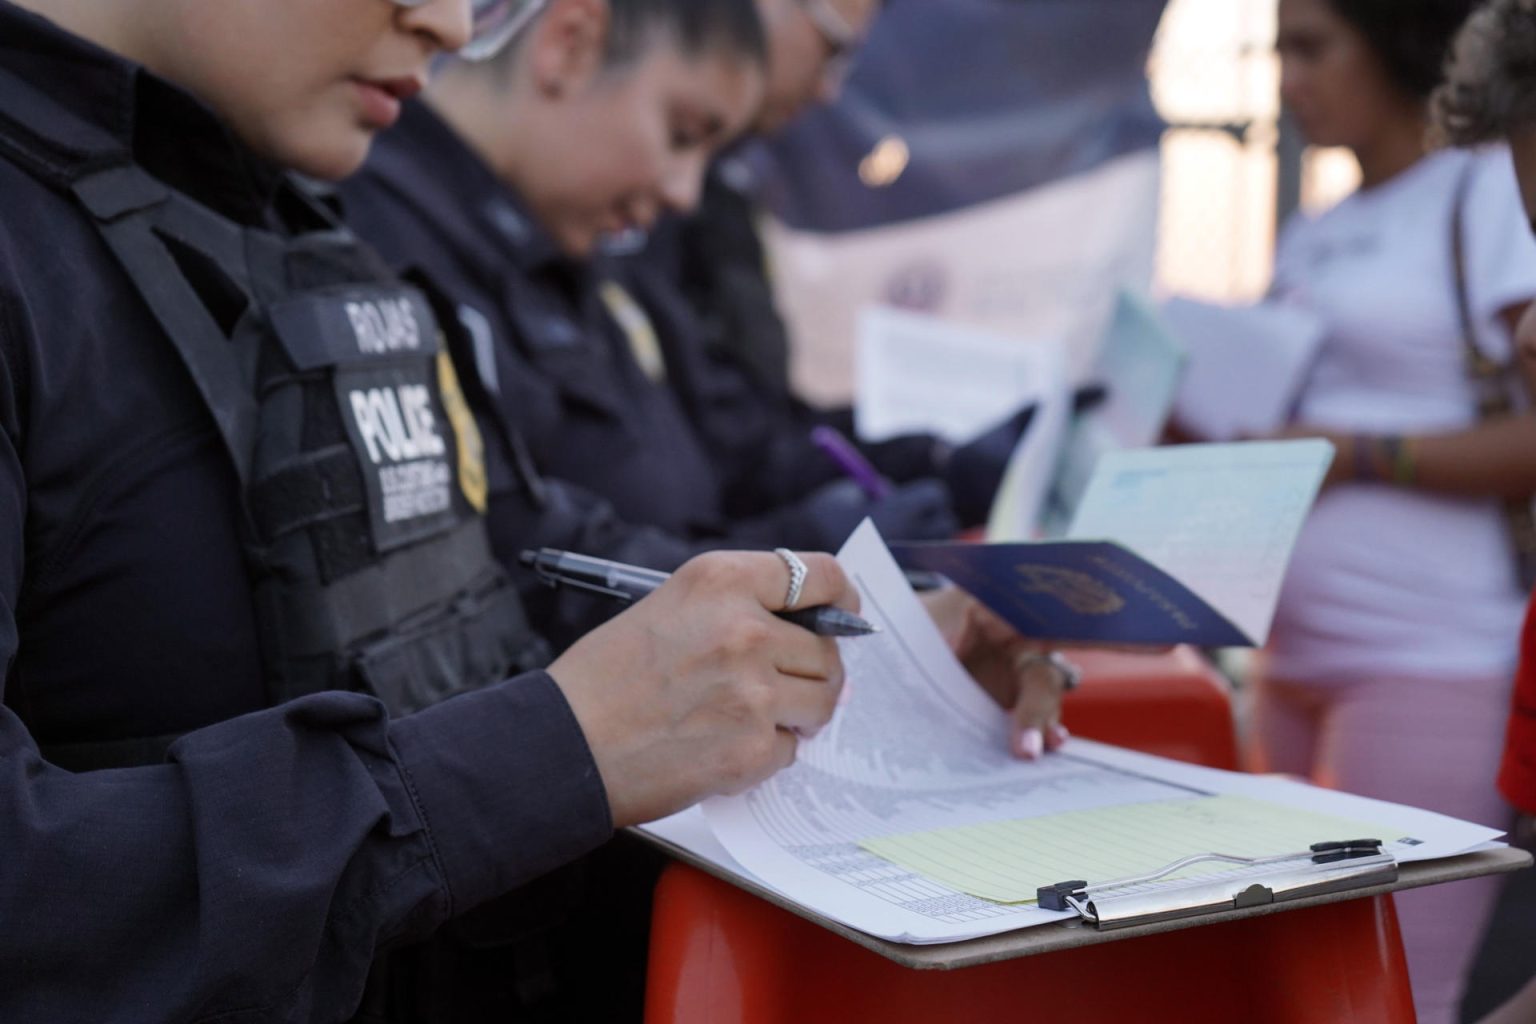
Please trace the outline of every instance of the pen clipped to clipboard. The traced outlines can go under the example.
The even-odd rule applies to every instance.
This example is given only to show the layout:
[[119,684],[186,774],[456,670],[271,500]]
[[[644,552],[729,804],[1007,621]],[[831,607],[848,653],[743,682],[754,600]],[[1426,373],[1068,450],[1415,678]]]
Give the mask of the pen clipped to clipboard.
[[[1395,882],[1399,870],[1394,856],[1383,851],[1378,839],[1315,843],[1308,851],[1252,859],[1211,852],[1183,858],[1151,873],[1092,884],[1079,880],[1061,882],[1038,889],[1039,906],[1047,910],[1074,910],[1085,922],[1103,930],[1243,909]],[[1206,863],[1230,863],[1238,866],[1233,870],[1164,882],[1165,878],[1187,868]]]

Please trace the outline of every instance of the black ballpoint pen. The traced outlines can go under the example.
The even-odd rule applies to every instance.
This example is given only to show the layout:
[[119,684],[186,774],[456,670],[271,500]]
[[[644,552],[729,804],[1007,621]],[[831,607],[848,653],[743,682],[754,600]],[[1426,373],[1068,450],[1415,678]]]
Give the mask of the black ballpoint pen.
[[[639,600],[666,582],[671,574],[598,558],[546,548],[537,551],[525,550],[519,556],[519,562],[551,585],[568,585],[628,602]],[[878,627],[847,611],[827,604],[790,611],[775,612],[778,617],[822,636],[833,637],[852,637],[869,635],[880,631]]]

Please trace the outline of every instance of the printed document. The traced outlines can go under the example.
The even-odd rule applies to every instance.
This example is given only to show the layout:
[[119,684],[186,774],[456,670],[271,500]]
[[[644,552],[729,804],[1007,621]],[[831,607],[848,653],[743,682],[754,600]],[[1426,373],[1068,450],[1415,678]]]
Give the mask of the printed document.
[[856,430],[861,439],[874,441],[912,432],[933,432],[953,443],[963,443],[1001,422],[1032,401],[1065,394],[1065,357],[1056,339],[1023,339],[1000,335],[926,315],[873,306],[861,312],[858,329],[856,408]]
[[1026,636],[1066,642],[1154,645],[1257,646],[1265,642],[1290,554],[1334,451],[1320,439],[1219,445],[1189,445],[1106,453],[1100,458],[1066,540],[1011,543],[905,543],[894,548],[903,566],[942,574],[980,600]]
[[1069,526],[1100,458],[1111,451],[1145,448],[1159,443],[1178,391],[1185,360],[1184,349],[1156,311],[1144,297],[1122,290],[1090,381],[1107,389],[1103,402],[1074,415],[1056,463],[1052,483],[1040,517],[1040,534],[1047,537],[1061,537]]
[[1272,303],[1243,307],[1225,307],[1184,299],[1173,299],[1162,306],[1162,315],[1188,352],[1188,363],[1176,401],[1175,418],[1181,428],[1195,438],[1217,442],[1272,435],[1289,422],[1294,405],[1325,334],[1323,322],[1304,310]]
[[[1302,811],[1373,826],[1398,860],[1432,859],[1464,852],[1501,833],[1426,812],[1279,780],[1200,768],[1074,739],[1062,751],[1032,763],[1015,760],[1006,753],[1007,719],[956,662],[871,524],[864,524],[838,556],[863,597],[862,614],[884,629],[879,635],[841,642],[849,676],[845,699],[827,730],[802,744],[796,764],[743,796],[707,801],[704,807],[648,826],[649,830],[747,878],[753,879],[823,916],[886,939],[918,943],[954,941],[1057,920],[1069,915],[980,898],[930,873],[870,853],[865,844],[927,831],[1026,821],[1069,812],[1101,811],[1112,824],[1116,808],[1227,795],[1278,805],[1280,816]],[[1124,824],[1128,844],[1136,841],[1139,818],[1130,810]],[[1174,833],[1163,852],[1208,852],[1183,848]],[[1200,834],[1188,846],[1212,840]],[[1312,841],[1358,837],[1328,835]]]
[[1184,445],[1116,453],[1106,456],[1083,498],[1067,536],[1076,540],[1113,540],[1173,576],[1260,645],[1267,637],[1290,555],[1334,455],[1332,446],[1322,439],[1216,445]]
[[[1022,541],[1034,538],[1047,503],[1063,444],[1070,428],[1072,416],[1072,396],[1062,387],[1040,394],[1034,416],[1010,457],[989,513],[986,535],[992,541]],[[1062,354],[1054,347],[1045,351],[1050,363],[1042,370],[1052,379],[1061,379]]]

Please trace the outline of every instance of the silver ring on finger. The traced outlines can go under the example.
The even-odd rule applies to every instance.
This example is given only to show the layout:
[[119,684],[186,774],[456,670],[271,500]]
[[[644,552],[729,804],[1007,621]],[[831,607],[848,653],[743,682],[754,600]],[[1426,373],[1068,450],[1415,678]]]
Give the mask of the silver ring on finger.
[[1048,666],[1055,672],[1062,691],[1067,692],[1077,688],[1081,681],[1082,674],[1081,669],[1058,652],[1052,652],[1045,654],[1031,652],[1021,656],[1017,663],[1019,671],[1025,671],[1037,664]]
[[790,573],[790,578],[783,610],[792,611],[799,602],[808,573],[807,566],[794,552],[786,548],[775,548],[774,553],[784,561]]

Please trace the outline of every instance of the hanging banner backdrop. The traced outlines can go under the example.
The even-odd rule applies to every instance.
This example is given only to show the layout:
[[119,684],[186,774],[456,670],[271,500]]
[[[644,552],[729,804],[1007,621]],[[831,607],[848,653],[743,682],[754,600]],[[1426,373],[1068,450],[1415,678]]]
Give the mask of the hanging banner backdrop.
[[1092,364],[1119,287],[1149,288],[1156,240],[1161,122],[1151,102],[1144,68],[1165,0],[890,0],[837,104],[806,115],[781,137],[745,157],[773,214],[764,228],[783,312],[794,337],[796,387],[815,403],[842,403],[852,397],[855,325],[860,308],[890,305],[953,319],[1021,338],[1057,338],[1068,346],[1071,373],[1081,375]]

